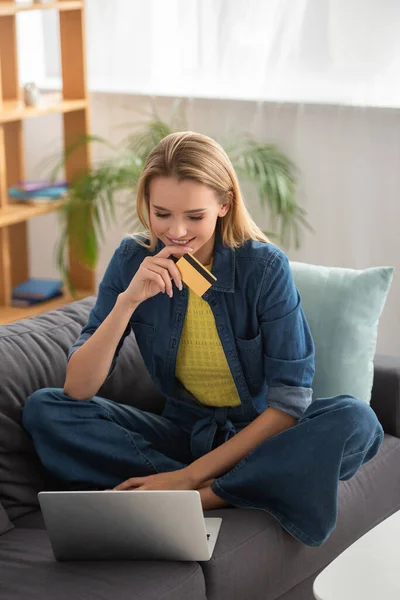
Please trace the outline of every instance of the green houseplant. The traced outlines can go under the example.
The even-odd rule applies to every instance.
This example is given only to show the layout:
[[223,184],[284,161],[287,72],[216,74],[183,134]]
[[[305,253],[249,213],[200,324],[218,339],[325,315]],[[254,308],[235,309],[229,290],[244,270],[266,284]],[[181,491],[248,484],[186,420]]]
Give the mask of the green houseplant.
[[[103,138],[92,136],[78,139],[52,171],[52,177],[56,178],[61,167],[78,146],[94,142],[107,145],[110,152],[110,157],[100,162],[71,181],[65,203],[58,212],[61,226],[61,232],[56,251],[57,267],[73,295],[74,289],[69,274],[66,253],[67,242],[71,243],[80,262],[91,270],[96,267],[99,251],[108,227],[116,221],[117,192],[124,191],[131,192],[122,203],[124,224],[131,232],[140,231],[141,227],[134,210],[134,197],[136,186],[147,156],[160,140],[169,134],[187,128],[174,126],[153,115],[151,119],[137,127],[116,149]],[[225,143],[219,140],[229,156],[241,182],[248,181],[254,186],[261,206],[269,211],[270,229],[266,234],[287,249],[294,240],[295,247],[299,247],[303,227],[312,230],[306,219],[306,211],[296,202],[295,193],[297,170],[292,161],[273,145],[260,143],[243,134]]]

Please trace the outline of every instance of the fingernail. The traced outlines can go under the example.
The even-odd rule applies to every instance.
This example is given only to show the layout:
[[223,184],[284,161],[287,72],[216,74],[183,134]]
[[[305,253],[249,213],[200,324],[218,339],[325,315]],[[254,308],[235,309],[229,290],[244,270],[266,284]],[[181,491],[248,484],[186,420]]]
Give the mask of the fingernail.
[[181,282],[180,281],[178,288],[179,286],[179,290],[182,291],[183,287]]
[[169,297],[172,298],[173,296],[173,292],[171,289],[168,293]]

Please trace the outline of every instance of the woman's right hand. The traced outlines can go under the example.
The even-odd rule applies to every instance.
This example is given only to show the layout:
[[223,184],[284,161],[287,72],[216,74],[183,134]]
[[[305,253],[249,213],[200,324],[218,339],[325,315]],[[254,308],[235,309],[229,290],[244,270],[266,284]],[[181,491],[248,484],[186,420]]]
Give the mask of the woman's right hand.
[[165,246],[157,255],[146,257],[142,262],[138,270],[132,279],[128,287],[123,294],[129,303],[133,305],[138,304],[151,297],[161,292],[166,293],[171,297],[173,296],[173,280],[178,289],[182,290],[182,282],[180,273],[174,261],[170,257],[171,255],[182,256],[193,249],[177,246]]

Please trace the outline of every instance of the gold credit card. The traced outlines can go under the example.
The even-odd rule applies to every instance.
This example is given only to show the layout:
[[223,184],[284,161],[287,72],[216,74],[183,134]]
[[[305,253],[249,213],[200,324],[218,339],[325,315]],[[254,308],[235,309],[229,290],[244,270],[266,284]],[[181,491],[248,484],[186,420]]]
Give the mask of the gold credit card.
[[217,280],[215,276],[209,271],[190,253],[187,253],[175,262],[180,272],[182,280],[187,286],[199,296],[202,296]]

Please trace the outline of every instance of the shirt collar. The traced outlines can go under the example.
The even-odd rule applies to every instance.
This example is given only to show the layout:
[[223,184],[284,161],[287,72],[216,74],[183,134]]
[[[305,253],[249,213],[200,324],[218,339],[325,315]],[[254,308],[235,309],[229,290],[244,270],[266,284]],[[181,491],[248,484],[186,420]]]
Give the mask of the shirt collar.
[[234,292],[235,282],[235,249],[223,245],[220,232],[217,229],[214,253],[212,272],[218,280],[212,286],[213,291],[232,293]]

